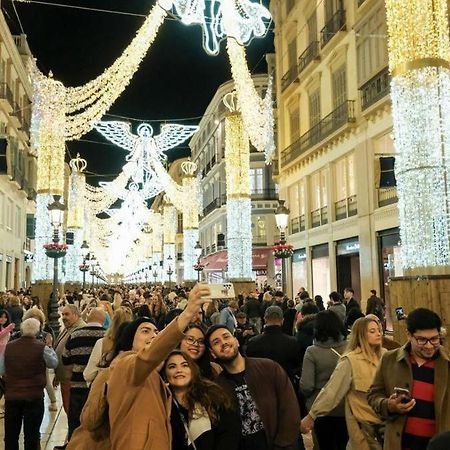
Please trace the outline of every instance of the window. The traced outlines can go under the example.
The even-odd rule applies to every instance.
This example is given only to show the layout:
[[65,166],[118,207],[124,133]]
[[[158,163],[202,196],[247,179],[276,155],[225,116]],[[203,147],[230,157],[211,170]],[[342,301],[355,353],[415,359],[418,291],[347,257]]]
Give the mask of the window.
[[252,194],[261,193],[263,193],[264,189],[264,168],[252,168],[254,169],[250,169],[250,189]]
[[292,185],[294,186],[289,187],[289,202],[290,216],[293,218],[297,218],[299,215],[299,188],[298,184]]
[[13,227],[13,204],[12,200],[8,198],[6,202],[6,227],[8,231],[11,231]]
[[334,169],[335,187],[335,215],[337,220],[356,215],[357,211],[356,186],[355,179],[355,172],[354,168],[355,160],[353,153],[337,161],[336,161]]
[[21,236],[22,232],[21,228],[22,224],[21,215],[21,210],[19,206],[16,206],[15,223],[15,232],[16,236]]
[[308,40],[309,44],[318,40],[317,25],[317,20],[316,11],[314,11],[307,21],[308,29]]
[[311,176],[311,210],[313,211],[327,206],[327,197],[326,168],[320,171],[315,173]]
[[291,144],[295,142],[299,139],[300,135],[300,119],[299,108],[295,107],[289,114],[290,136],[290,140]]
[[360,87],[388,65],[387,32],[387,27],[385,11],[385,7],[381,7],[376,10],[360,28],[357,32],[357,55],[358,79]]
[[297,46],[296,35],[288,44],[288,70],[297,66]]
[[343,1],[341,0],[325,0],[325,22],[327,23],[333,16],[336,12],[344,9],[343,6]]
[[299,215],[302,216],[305,214],[305,209],[306,209],[305,205],[306,201],[306,191],[305,180],[301,180],[299,186]]
[[332,77],[333,101],[333,109],[335,110],[347,100],[346,72],[345,63],[337,69],[337,70],[333,72]]
[[33,214],[27,214],[26,219],[26,237],[29,239],[35,239],[35,218]]
[[311,128],[319,122],[320,122],[321,117],[320,96],[320,89],[318,89],[312,93],[309,97],[309,104],[310,124],[310,128]]

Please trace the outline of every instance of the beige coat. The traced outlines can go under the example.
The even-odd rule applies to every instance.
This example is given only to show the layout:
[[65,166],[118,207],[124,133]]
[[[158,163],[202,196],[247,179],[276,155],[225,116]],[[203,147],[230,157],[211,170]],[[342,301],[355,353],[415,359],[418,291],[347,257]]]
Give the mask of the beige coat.
[[177,319],[175,319],[148,345],[138,353],[128,352],[123,355],[111,371],[107,396],[109,407],[110,431],[111,446],[112,450],[171,450],[171,428],[170,424],[171,398],[170,392],[161,378],[157,370],[159,365],[178,344],[184,336],[178,329]]
[[[394,415],[389,413],[387,408],[388,398],[393,392],[395,386],[412,390],[412,371],[409,359],[409,344],[398,349],[393,350],[385,354],[379,366],[368,394],[368,400],[373,409],[382,417],[386,419],[384,450],[401,450],[401,439],[407,415]],[[435,403],[435,413],[437,433],[450,430],[450,369],[449,371],[450,361],[442,346],[435,364],[434,381]]]

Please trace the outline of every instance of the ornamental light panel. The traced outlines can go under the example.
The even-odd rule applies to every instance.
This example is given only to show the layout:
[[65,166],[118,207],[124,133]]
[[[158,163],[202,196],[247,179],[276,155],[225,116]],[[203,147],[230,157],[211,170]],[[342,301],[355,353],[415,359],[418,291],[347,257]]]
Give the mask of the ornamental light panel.
[[449,231],[450,191],[450,126],[448,120],[450,116],[450,45],[448,23],[447,0],[387,0],[386,5],[389,36],[389,65],[392,76],[391,91],[394,125],[395,146],[397,151],[395,171],[397,186],[402,258],[402,265],[406,270],[450,265]]

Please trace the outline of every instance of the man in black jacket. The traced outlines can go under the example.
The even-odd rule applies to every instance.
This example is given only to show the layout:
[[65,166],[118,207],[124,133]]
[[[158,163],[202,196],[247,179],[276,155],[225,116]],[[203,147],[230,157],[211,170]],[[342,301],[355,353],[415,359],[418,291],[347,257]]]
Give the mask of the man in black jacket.
[[[353,317],[359,318],[358,317],[362,316],[360,304],[358,302],[354,297],[354,290],[350,287],[344,288],[344,295],[346,310],[346,325],[348,326],[353,323],[356,319],[352,321],[348,320]],[[352,310],[356,310],[353,313]]]

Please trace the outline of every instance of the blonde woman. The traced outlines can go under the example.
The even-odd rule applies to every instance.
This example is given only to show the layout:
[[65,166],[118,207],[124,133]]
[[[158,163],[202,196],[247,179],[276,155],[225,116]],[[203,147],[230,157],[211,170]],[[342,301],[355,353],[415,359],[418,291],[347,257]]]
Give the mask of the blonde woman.
[[383,446],[383,422],[375,413],[367,402],[367,393],[371,384],[383,353],[382,344],[382,329],[380,323],[372,318],[363,317],[354,322],[347,351],[339,361],[329,381],[321,391],[312,405],[308,415],[301,422],[301,433],[306,433],[313,429],[315,418],[328,415],[345,397],[345,413],[350,442],[353,450],[381,450]]
[[122,323],[131,321],[133,317],[131,309],[127,307],[119,307],[114,313],[111,325],[106,332],[104,337],[98,340],[95,344],[86,367],[83,372],[83,377],[88,383],[92,383],[99,372],[104,368],[109,366],[109,362],[111,362],[111,357],[115,342],[115,338],[117,335],[117,331]]

